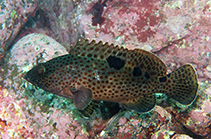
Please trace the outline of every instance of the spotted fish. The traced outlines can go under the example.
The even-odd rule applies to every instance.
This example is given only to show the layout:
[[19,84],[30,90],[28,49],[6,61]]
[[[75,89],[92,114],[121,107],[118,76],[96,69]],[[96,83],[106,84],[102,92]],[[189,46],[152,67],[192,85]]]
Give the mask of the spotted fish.
[[155,106],[156,102],[155,93],[164,93],[170,98],[172,98],[182,104],[187,105],[191,104],[195,99],[197,95],[198,85],[198,81],[196,72],[194,68],[191,64],[186,64],[167,75],[167,69],[162,60],[152,53],[141,49],[128,50],[112,44],[105,43],[92,41],[85,40],[83,41],[79,41],[69,54],[54,58],[44,63],[38,64],[24,75],[24,78],[30,82],[46,91],[68,98],[73,99],[75,105],[78,109],[82,110],[89,104],[91,100],[95,100],[117,102],[123,106],[141,113],[149,111]]

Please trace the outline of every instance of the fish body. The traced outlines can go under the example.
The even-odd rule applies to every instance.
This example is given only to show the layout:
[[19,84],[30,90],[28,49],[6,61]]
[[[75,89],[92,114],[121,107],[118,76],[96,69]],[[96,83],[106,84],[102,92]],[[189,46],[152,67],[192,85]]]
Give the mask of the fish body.
[[49,92],[68,98],[73,99],[75,104],[78,109],[83,109],[88,105],[91,100],[96,100],[117,102],[127,108],[132,109],[138,112],[146,112],[152,109],[156,105],[155,93],[163,93],[181,103],[187,105],[192,103],[195,99],[197,95],[198,85],[197,75],[194,67],[190,64],[186,64],[169,74],[166,74],[167,70],[165,64],[155,55],[145,50],[139,49],[130,50],[111,45],[107,43],[103,44],[102,42],[97,43],[94,41],[90,42],[87,40],[83,41],[79,41],[69,54],[54,58],[44,63],[39,64],[26,73],[24,78],[33,84]]

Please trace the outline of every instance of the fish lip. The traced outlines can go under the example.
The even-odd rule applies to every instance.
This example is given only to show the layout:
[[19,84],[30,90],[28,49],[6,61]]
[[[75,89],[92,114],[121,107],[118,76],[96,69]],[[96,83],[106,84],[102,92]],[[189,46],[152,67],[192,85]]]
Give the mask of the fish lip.
[[26,78],[26,73],[23,73],[22,76],[25,80],[27,77]]
[[27,73],[23,73],[22,76],[22,78],[26,79],[28,82],[29,78],[27,77]]

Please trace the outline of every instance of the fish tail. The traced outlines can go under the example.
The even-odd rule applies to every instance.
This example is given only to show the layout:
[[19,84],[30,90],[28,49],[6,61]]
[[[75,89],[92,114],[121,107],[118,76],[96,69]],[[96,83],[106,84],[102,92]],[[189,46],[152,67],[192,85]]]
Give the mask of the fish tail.
[[186,64],[182,66],[181,67],[165,76],[161,77],[159,77],[159,81],[164,84],[163,86],[166,93],[168,97],[172,98],[182,104],[187,105],[191,104],[195,99],[197,95],[198,85],[197,73],[196,72],[194,68],[191,64]]

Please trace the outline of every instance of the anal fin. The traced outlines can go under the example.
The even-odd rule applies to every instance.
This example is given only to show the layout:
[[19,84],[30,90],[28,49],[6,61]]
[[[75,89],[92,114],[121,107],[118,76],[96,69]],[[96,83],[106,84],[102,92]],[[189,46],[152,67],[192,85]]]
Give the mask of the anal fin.
[[91,102],[92,98],[92,93],[90,89],[83,87],[78,88],[74,93],[73,91],[73,97],[74,103],[77,109],[78,108],[80,110],[82,110]]
[[156,101],[154,94],[145,94],[143,95],[142,95],[139,97],[125,100],[121,101],[120,104],[125,107],[129,109],[131,109],[141,113],[150,111],[150,110],[154,108]]

